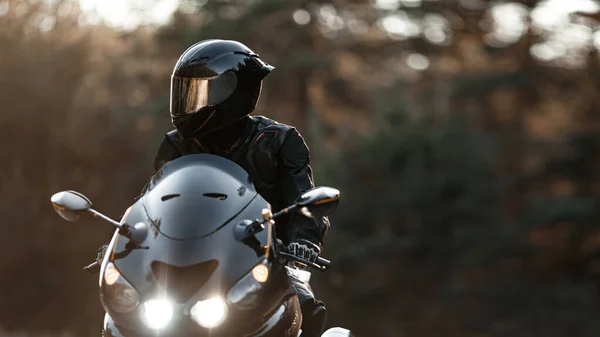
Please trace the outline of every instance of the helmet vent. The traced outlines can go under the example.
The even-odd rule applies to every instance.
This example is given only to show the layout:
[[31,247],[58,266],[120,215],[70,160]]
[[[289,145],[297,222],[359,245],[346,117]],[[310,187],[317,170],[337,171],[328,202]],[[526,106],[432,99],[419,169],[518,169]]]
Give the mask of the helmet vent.
[[216,193],[204,193],[206,194],[202,194],[206,197],[215,198],[215,199],[224,200],[228,197],[227,196],[226,194]]
[[180,194],[168,194],[170,195],[165,195],[161,197],[161,199],[163,202],[180,196]]

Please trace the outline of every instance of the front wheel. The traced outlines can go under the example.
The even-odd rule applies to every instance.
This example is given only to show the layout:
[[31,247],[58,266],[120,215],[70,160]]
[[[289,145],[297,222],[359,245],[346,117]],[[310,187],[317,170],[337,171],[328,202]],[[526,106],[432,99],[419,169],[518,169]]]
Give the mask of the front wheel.
[[349,330],[342,328],[338,327],[334,327],[329,329],[322,334],[321,337],[355,337],[355,335]]

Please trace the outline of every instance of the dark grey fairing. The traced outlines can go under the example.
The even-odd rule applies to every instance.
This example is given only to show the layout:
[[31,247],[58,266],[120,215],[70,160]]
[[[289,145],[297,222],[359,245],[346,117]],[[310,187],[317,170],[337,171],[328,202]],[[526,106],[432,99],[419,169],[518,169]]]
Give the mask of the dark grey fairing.
[[[256,192],[246,172],[236,164],[221,157],[202,154],[181,157],[164,166],[152,179],[145,195],[128,210],[121,221],[131,225],[141,222],[145,222],[150,230],[145,240],[138,245],[134,245],[124,236],[115,235],[109,248],[110,257],[121,274],[140,294],[141,302],[159,296],[167,296],[178,304],[171,328],[161,334],[206,336],[209,332],[191,320],[189,316],[189,308],[198,301],[217,295],[226,298],[227,292],[257,264],[266,259],[271,267],[269,279],[264,286],[263,293],[252,310],[230,306],[226,320],[219,328],[210,330],[211,336],[233,334],[247,335],[264,325],[272,318],[281,304],[296,297],[283,267],[272,256],[273,243],[271,226],[256,235],[256,239],[245,242],[238,241],[234,234],[237,224],[244,220],[253,220],[260,217],[262,209],[268,207],[268,203]],[[101,300],[108,313],[121,330],[130,331],[129,335],[142,335],[153,334],[140,319],[141,313],[140,307],[129,313],[123,314],[112,311],[107,301],[104,286],[101,281]],[[268,323],[279,327],[281,323]]]

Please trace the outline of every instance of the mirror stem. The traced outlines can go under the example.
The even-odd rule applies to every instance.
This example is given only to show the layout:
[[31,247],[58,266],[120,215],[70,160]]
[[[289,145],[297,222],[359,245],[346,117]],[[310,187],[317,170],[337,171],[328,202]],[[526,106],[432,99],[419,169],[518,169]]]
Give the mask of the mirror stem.
[[[251,237],[264,230],[265,228],[265,224],[273,219],[277,218],[285,214],[293,213],[297,209],[297,205],[293,205],[286,208],[276,213],[271,215],[269,210],[263,211],[263,216],[263,220],[256,219],[250,223],[246,224],[242,224],[244,232],[241,236],[244,239]],[[264,213],[265,211],[268,213]]]
[[292,205],[274,214],[273,214],[272,218],[274,219],[279,217],[285,214],[292,213],[296,210],[297,206],[298,205]]
[[88,209],[88,212],[92,214],[94,217],[99,218],[108,222],[112,224],[117,227],[117,228],[122,229],[123,226],[121,224],[97,211],[93,209]]

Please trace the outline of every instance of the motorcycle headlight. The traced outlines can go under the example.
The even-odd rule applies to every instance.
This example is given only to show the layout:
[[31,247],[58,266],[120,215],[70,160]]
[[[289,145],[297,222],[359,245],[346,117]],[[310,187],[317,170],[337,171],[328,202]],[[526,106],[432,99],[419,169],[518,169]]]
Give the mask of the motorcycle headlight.
[[227,307],[223,300],[219,298],[213,298],[206,300],[197,302],[190,310],[190,315],[197,323],[206,328],[212,328],[217,326],[222,323],[225,318],[227,311]]
[[123,278],[119,271],[111,261],[106,266],[103,277],[104,283],[104,295],[107,303],[113,311],[120,313],[125,313],[130,312],[137,308],[140,300],[138,293],[128,281]]
[[143,312],[146,324],[151,328],[158,330],[163,328],[167,326],[171,321],[173,317],[173,307],[172,303],[168,300],[164,299],[152,299],[144,302],[143,308]]
[[264,283],[268,280],[269,274],[269,267],[266,261],[265,261],[255,266],[250,273],[247,274],[230,289],[227,295],[227,300],[232,304],[245,309],[252,308],[255,304]]

